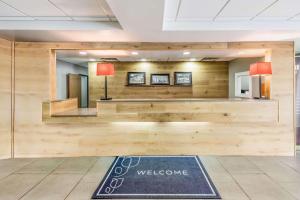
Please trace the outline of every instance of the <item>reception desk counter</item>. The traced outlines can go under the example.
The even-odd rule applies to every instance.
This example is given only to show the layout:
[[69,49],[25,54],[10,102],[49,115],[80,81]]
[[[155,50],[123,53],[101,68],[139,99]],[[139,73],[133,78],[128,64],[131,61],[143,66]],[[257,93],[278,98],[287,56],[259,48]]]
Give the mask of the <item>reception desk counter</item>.
[[113,121],[131,121],[154,122],[258,122],[256,121],[265,122],[276,122],[278,119],[278,105],[276,101],[270,100],[257,100],[235,99],[130,99],[117,99],[110,101],[97,101],[97,116],[103,120],[108,122]]
[[286,134],[292,130],[289,125],[281,122],[279,114],[280,106],[277,100],[231,99],[115,99],[110,101],[97,101],[97,108],[82,110],[76,108],[76,100],[70,100],[55,102],[44,102],[43,107],[43,121],[48,128],[55,127],[72,130],[71,135],[60,135],[61,131],[56,133],[61,138],[67,137],[68,141],[72,140],[75,148],[80,148],[82,155],[85,151],[88,156],[92,151],[94,155],[137,155],[166,155],[191,154],[246,155],[290,155],[293,151],[290,144],[294,140]]
[[[278,120],[278,102],[274,100],[233,99],[193,99],[116,99],[108,101],[97,100],[97,108],[85,110],[67,106],[69,109],[58,112],[49,111],[44,114],[53,113],[43,117],[46,123],[74,123],[87,122],[91,123],[104,122],[238,122],[256,122],[254,123],[269,122],[276,123]],[[66,105],[71,104],[68,101]],[[45,104],[43,108],[47,108]]]

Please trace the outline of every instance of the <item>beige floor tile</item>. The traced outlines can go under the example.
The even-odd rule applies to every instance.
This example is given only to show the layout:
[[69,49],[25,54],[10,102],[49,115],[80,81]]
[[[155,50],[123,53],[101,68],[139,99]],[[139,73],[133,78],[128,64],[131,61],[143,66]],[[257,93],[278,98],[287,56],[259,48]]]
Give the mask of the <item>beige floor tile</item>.
[[274,182],[267,176],[263,174],[233,174],[234,177],[238,183],[246,193],[252,200],[289,200],[294,199],[292,195],[283,189],[277,184]]
[[281,187],[285,189],[287,191],[295,198],[299,200],[300,200],[300,186],[299,182],[295,183],[296,182],[290,182],[286,183],[280,183]]
[[100,182],[108,170],[112,163],[115,158],[116,157],[100,157],[96,162],[82,179],[86,182],[96,182],[100,183]]
[[91,182],[81,181],[74,189],[69,195],[66,199],[69,200],[86,200],[91,198],[93,193],[94,193],[100,183],[101,180],[98,181],[100,182]]
[[0,160],[0,180],[5,177],[14,172],[27,165],[33,161],[33,159],[8,159],[4,160]]
[[68,194],[69,194],[79,181],[82,176],[81,174],[52,174],[48,176],[38,185],[23,197],[22,200],[62,200],[66,198]]
[[100,183],[102,179],[111,165],[115,157],[100,157],[93,166],[85,175],[80,182],[74,189],[67,198],[69,200],[85,200],[91,198],[92,195]]
[[14,173],[49,173],[55,169],[58,165],[62,163],[64,159],[62,158],[43,158],[36,160],[29,164],[23,167]]
[[93,157],[79,157],[75,158],[67,158],[55,169],[54,173],[76,173],[85,174],[89,169],[97,160],[99,158]]
[[248,160],[247,159],[246,157],[217,157],[221,164],[225,169],[229,171],[230,174],[250,174],[248,173],[255,174],[262,173],[262,171],[256,166]]
[[296,171],[290,167],[281,162],[280,161],[280,160],[273,157],[266,158],[266,157],[261,158],[257,157],[253,158],[247,158],[254,164],[275,181],[278,182],[299,182],[300,184],[300,174]]
[[14,200],[18,199],[28,191],[42,180],[46,175],[47,174],[13,174],[1,180],[0,181],[0,199],[3,200]]
[[214,183],[216,187],[222,198],[222,200],[247,200],[249,199],[247,196],[240,187],[234,180],[231,180],[229,181],[222,182],[218,181],[214,181]]
[[279,157],[278,160],[279,160],[283,163],[287,165],[295,170],[299,173],[300,173],[300,157]]
[[220,163],[215,157],[208,156],[202,157],[204,156],[200,157],[199,157],[206,169],[209,175],[212,179],[214,181],[223,181],[221,182],[228,181],[232,181],[232,177],[231,176],[224,168]]
[[[0,200],[5,199],[6,200],[22,198],[26,200],[45,199],[58,200],[66,198],[72,200],[90,199],[93,193],[109,168],[115,157],[82,157],[80,158],[55,158],[33,159],[18,159],[0,160]],[[205,156],[200,158],[221,195],[224,200],[242,200],[250,198],[254,200],[273,200],[280,199],[284,200],[295,199],[300,199],[300,180],[298,171],[300,164],[300,157],[223,157]]]

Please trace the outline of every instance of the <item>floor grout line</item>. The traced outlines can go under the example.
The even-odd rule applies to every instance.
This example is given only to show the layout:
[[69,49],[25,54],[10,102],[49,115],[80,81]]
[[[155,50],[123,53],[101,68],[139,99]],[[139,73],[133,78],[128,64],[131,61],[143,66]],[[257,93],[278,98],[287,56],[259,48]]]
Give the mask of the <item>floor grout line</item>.
[[52,170],[44,177],[39,181],[35,184],[26,192],[19,198],[19,200],[23,198],[31,191],[36,187],[44,180],[52,174],[65,160],[65,158],[60,162],[62,163],[60,163]]
[[300,171],[299,171],[293,167],[289,165],[284,161],[283,162],[280,158],[277,162],[279,162],[288,167],[300,175]]
[[[28,163],[23,165],[19,168],[5,176],[1,178],[0,177],[0,181],[6,178],[11,175],[15,174],[15,172],[23,168],[23,167],[27,167],[25,166],[29,165],[35,161],[36,160],[33,160]],[[13,161],[15,158],[12,158]]]
[[230,176],[240,189],[246,196],[249,200],[251,200],[251,198],[247,193],[238,182],[229,171],[230,170],[227,170],[223,164],[219,161],[218,157],[216,157],[217,162],[223,167],[223,168]]
[[90,173],[90,171],[96,164],[99,159],[99,157],[97,157],[97,159],[95,161],[88,169],[82,176],[78,181],[73,187],[69,193],[68,193],[64,199],[65,200],[68,198],[68,197],[74,190],[79,184],[88,173],[89,171]]
[[[230,156],[208,156],[215,159],[212,166],[217,166],[219,165],[222,176],[228,176],[228,183],[236,184],[235,190],[246,199],[250,200],[256,195],[251,193],[251,189],[248,195],[248,190],[238,176],[235,179],[236,172],[239,174],[260,174],[270,181],[270,188],[274,188],[274,192],[279,192],[286,196],[287,199],[295,199],[299,198],[297,194],[296,188],[300,183],[298,183],[296,178],[299,173],[295,168],[300,164],[298,157],[290,159],[282,157],[266,157],[268,158],[260,157],[260,158],[249,156],[240,156],[246,161],[245,164],[248,162],[253,165],[253,168],[256,167],[259,173],[246,173],[251,171],[239,170],[243,169],[243,165],[239,165],[239,160],[232,160],[233,168],[231,168],[231,165],[227,166],[226,158],[230,158]],[[45,179],[50,176],[56,174],[55,169],[56,170],[69,160],[67,158],[61,158],[61,160],[57,160],[56,166],[51,167],[43,168],[38,168],[39,165],[28,168],[28,172],[26,172],[27,166],[34,165],[36,161],[44,161],[39,159],[25,160],[23,161],[29,163],[23,164],[21,159],[19,162],[13,162],[12,167],[18,166],[12,172],[0,179],[2,180],[13,174],[23,175],[24,174],[40,174],[34,182],[30,182],[25,189],[18,193],[18,197],[14,199],[23,199],[29,197],[33,191],[40,191],[36,188],[45,183]],[[86,180],[88,181],[90,177],[88,174],[93,172],[93,168],[96,166],[97,162],[106,157],[96,157],[98,156],[89,158],[84,166],[85,167],[80,167],[80,173],[64,172],[66,173],[56,173],[59,174],[74,174],[76,177],[68,189],[64,189],[64,194],[60,199],[68,199],[78,192],[81,194],[81,186],[84,185]],[[86,199],[90,199],[91,197],[88,193],[83,197]],[[72,169],[78,169],[77,165],[71,165]],[[288,177],[284,177],[284,172],[288,172]],[[204,167],[210,167],[205,165],[210,163],[203,162]],[[99,165],[100,168],[102,166],[102,162]],[[2,165],[6,167],[11,165]],[[235,171],[235,167],[237,167],[237,171]],[[103,172],[106,170],[101,168]],[[22,173],[22,169],[26,170]],[[227,198],[230,199],[230,194]],[[247,172],[245,173],[238,173],[240,172]],[[298,174],[294,174],[295,171]]]
[[[273,178],[265,171],[252,161],[246,157],[247,160],[258,168],[262,171],[264,172],[264,173],[274,184],[279,186],[279,188],[280,188],[284,191],[288,193],[286,194],[289,194],[293,199],[297,200],[298,199],[294,197],[294,195],[287,190],[283,187],[282,188],[281,182],[276,181],[274,178]],[[274,161],[273,158],[272,160]],[[277,162],[276,160],[275,162]]]

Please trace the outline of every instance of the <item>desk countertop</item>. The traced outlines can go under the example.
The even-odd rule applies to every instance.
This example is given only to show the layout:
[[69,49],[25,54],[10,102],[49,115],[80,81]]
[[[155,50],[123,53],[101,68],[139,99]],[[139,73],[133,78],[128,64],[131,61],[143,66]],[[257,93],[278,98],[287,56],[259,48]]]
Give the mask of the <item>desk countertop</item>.
[[103,100],[97,100],[97,102],[104,103],[109,103],[128,102],[236,102],[240,101],[247,102],[259,102],[272,101],[274,100],[258,99],[239,98],[178,98],[174,99],[121,99]]

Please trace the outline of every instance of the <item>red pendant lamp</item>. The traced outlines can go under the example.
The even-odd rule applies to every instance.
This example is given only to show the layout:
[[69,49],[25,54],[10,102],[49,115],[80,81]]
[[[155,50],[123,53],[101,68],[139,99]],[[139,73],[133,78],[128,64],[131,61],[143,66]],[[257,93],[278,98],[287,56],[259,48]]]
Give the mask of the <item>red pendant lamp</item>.
[[265,98],[270,98],[270,81],[266,82],[268,83],[266,86],[265,82],[263,85],[262,82],[262,78],[260,77],[267,75],[272,75],[272,66],[271,62],[257,62],[255,63],[250,65],[249,74],[252,76],[259,76],[259,98],[262,98],[263,95],[265,95],[264,99]]
[[97,63],[97,68],[96,75],[99,76],[105,76],[105,96],[100,100],[110,100],[113,98],[109,97],[108,98],[107,92],[108,94],[107,89],[107,76],[114,75],[115,71],[114,68],[114,64],[110,63]]
[[258,75],[271,75],[272,73],[272,67],[271,62],[257,62],[255,63],[250,65],[250,74],[251,76]]

